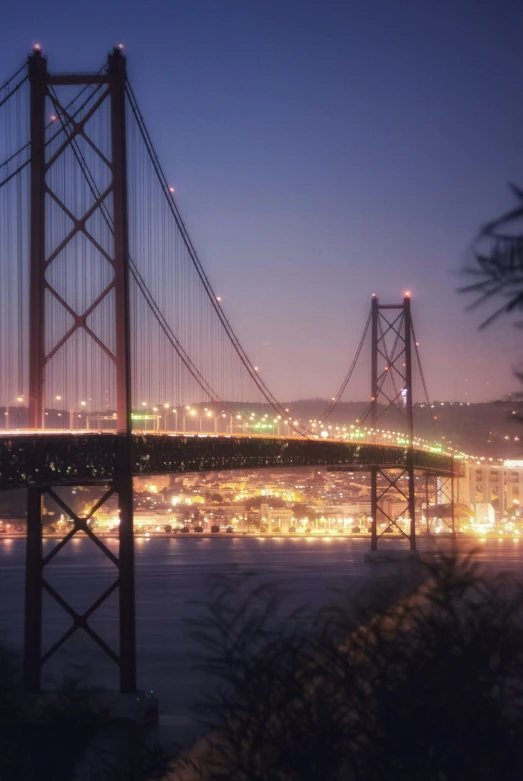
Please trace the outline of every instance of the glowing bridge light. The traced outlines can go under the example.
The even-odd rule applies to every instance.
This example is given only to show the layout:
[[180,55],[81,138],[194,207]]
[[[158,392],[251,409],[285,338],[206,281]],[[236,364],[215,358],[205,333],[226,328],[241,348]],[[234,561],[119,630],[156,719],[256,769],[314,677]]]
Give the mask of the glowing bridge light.
[[170,186],[169,188],[169,192],[172,193],[176,192],[175,191],[175,187],[174,186]]

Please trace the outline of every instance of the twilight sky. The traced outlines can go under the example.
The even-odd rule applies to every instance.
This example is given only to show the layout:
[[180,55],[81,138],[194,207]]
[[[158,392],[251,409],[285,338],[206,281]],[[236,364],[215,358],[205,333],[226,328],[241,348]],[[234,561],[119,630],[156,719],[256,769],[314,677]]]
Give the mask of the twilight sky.
[[476,328],[488,311],[465,313],[468,300],[454,291],[467,279],[458,275],[478,226],[513,205],[506,185],[511,180],[523,187],[523,3],[513,0],[145,0],[94,0],[81,4],[63,0],[1,0],[0,82],[20,66],[36,41],[41,43],[51,70],[97,70],[114,44],[124,42],[130,78],[165,171],[176,188],[178,204],[208,274],[239,337],[267,383],[279,399],[334,395],[356,350],[373,291],[385,302],[399,302],[406,288],[413,291],[413,316],[431,397],[464,401],[467,378],[469,401],[487,400],[520,388],[511,371],[523,352],[520,333],[505,320],[479,334]]

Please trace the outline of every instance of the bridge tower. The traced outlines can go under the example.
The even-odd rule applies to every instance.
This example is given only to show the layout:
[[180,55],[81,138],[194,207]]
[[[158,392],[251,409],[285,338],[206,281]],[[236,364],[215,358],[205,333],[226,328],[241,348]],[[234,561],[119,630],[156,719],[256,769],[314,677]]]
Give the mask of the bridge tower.
[[403,421],[407,441],[404,465],[401,469],[375,465],[371,469],[371,515],[372,519],[371,550],[377,550],[379,536],[378,525],[384,521],[388,527],[395,526],[404,534],[387,508],[390,499],[399,497],[409,518],[409,531],[407,535],[411,550],[416,551],[415,484],[413,429],[412,357],[412,344],[413,338],[410,296],[407,292],[401,304],[391,305],[381,304],[376,296],[372,296],[371,323],[371,425],[375,430],[381,416],[390,410],[395,410]]
[[[25,687],[28,692],[40,692],[43,665],[73,632],[82,628],[119,665],[121,692],[136,691],[135,617],[130,364],[129,286],[126,143],[126,61],[118,47],[109,54],[106,70],[93,74],[53,74],[48,71],[46,59],[36,46],[28,61],[30,88],[30,265],[29,368],[30,424],[33,429],[45,429],[45,378],[53,357],[79,337],[93,340],[113,367],[117,431],[114,438],[114,468],[110,481],[92,481],[101,487],[100,497],[88,514],[82,517],[72,510],[51,484],[28,489],[24,672]],[[82,530],[117,566],[117,579],[86,612],[79,614],[51,587],[45,576],[45,567],[74,534]],[[58,258],[73,261],[78,240],[95,249],[103,264],[106,284],[100,292],[82,305],[82,296],[58,286],[52,269]],[[73,520],[73,529],[44,558],[42,542],[42,504],[46,494]],[[111,650],[89,624],[89,617],[117,588],[119,592],[119,651]],[[42,654],[42,611],[44,590],[71,615],[72,627],[46,653]],[[117,495],[119,516],[119,553],[116,557],[93,532],[87,522],[112,495]],[[74,182],[60,190],[52,170],[67,154],[69,163],[76,164],[75,175],[90,194],[89,202],[79,195],[79,185]],[[91,101],[80,115],[74,113],[60,96],[61,87],[93,88]],[[93,313],[101,306],[111,309],[115,340],[104,340],[93,324]],[[107,221],[111,239],[103,244],[90,228],[90,218],[99,210]],[[85,149],[93,151],[105,171],[102,188],[90,173],[85,160]],[[49,300],[63,308],[62,318],[69,325],[60,333],[49,325]],[[68,231],[58,239],[52,228],[50,207],[68,220]],[[93,135],[85,126],[97,116],[100,123],[109,117],[107,132]],[[54,135],[51,139],[49,108]]]

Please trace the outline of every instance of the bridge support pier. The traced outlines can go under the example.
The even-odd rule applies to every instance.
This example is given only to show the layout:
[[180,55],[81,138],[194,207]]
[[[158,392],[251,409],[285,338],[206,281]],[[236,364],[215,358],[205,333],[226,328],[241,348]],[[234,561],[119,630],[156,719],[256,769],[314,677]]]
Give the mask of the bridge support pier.
[[27,693],[38,693],[41,688],[42,611],[42,493],[39,488],[29,487],[27,498],[27,527],[26,550],[25,605],[24,638],[23,669],[24,687]]
[[136,692],[136,651],[135,628],[135,578],[134,555],[133,500],[131,437],[121,434],[117,438],[117,462],[116,489],[118,494],[119,524],[119,540],[120,544],[119,555],[119,597],[120,663],[120,692],[125,693]]
[[378,505],[378,490],[377,485],[379,468],[373,466],[371,469],[371,516],[372,520],[371,525],[371,551],[376,551],[378,544],[378,514],[379,510]]
[[[371,534],[371,550],[375,552],[378,548],[378,541],[386,533],[397,529],[400,534],[409,541],[410,551],[416,551],[415,472],[412,460],[408,459],[405,467],[401,469],[394,469],[377,466],[371,467],[371,515],[372,519]],[[408,517],[408,533],[401,527],[398,522],[401,517]],[[384,523],[386,528],[379,531]]]
[[455,510],[456,498],[454,466],[454,461],[452,461],[452,471],[450,475],[436,475],[429,473],[425,473],[425,499],[426,529],[427,533],[431,533],[431,519],[442,522],[453,535],[456,533],[456,527]]
[[[97,487],[100,495],[86,514],[81,515],[73,509],[63,495],[63,486],[30,487],[28,491],[26,577],[23,668],[24,689],[29,695],[42,692],[42,667],[77,630],[83,630],[119,668],[119,688],[122,693],[136,692],[135,594],[134,573],[133,505],[130,440],[123,435],[117,443],[117,466],[114,480],[102,484],[94,481],[80,482],[67,488],[84,487]],[[115,579],[91,605],[81,612],[74,609],[46,578],[46,567],[60,551],[78,532],[83,532],[116,567]],[[117,651],[107,644],[89,622],[92,615],[117,589],[119,594],[119,647]],[[72,522],[72,528],[47,554],[43,554],[43,497],[49,497]],[[89,523],[106,503],[116,495],[119,517],[119,551],[117,557],[94,532]],[[64,634],[48,649],[43,650],[43,597],[45,591],[71,618],[71,624]]]

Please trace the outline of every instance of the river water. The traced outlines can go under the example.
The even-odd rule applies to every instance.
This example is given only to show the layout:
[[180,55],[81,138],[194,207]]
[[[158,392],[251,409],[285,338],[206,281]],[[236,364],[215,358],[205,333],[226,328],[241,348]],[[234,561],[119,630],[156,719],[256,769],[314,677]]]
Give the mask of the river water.
[[[142,538],[136,540],[136,592],[138,679],[139,688],[156,693],[160,699],[160,710],[165,722],[177,726],[177,736],[197,734],[198,729],[194,714],[195,702],[216,683],[196,666],[200,652],[188,622],[192,619],[205,620],[209,588],[214,577],[249,574],[257,581],[277,584],[289,593],[288,608],[303,605],[310,613],[333,599],[333,589],[353,596],[392,576],[392,570],[387,565],[375,566],[364,563],[364,554],[369,546],[369,539],[331,537],[318,538],[224,537],[217,538]],[[116,568],[88,539],[76,535],[45,568],[46,579],[77,612],[84,612],[115,578]],[[77,632],[44,667],[46,686],[52,686],[64,676],[84,677],[87,685],[118,689],[117,669],[94,642],[82,632]],[[0,539],[0,637],[16,649],[21,649],[23,634],[24,571],[25,539]],[[523,562],[523,544],[513,540],[489,540],[477,544],[479,560],[496,569],[520,572]],[[71,624],[71,618],[46,594],[44,600],[44,651],[62,635]],[[91,624],[106,642],[117,650],[117,592],[94,614]],[[382,548],[401,546],[398,540],[383,540]],[[44,540],[44,555],[56,544],[55,540]],[[117,540],[105,539],[107,546],[117,554]],[[460,544],[464,551],[472,546],[471,541]]]

